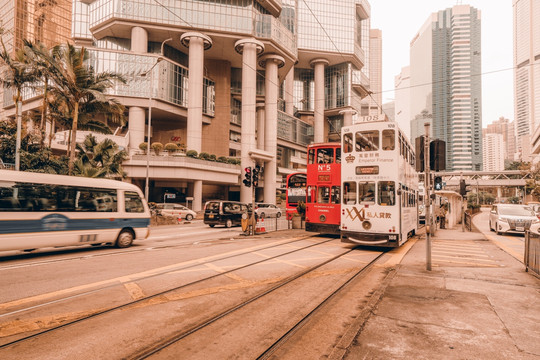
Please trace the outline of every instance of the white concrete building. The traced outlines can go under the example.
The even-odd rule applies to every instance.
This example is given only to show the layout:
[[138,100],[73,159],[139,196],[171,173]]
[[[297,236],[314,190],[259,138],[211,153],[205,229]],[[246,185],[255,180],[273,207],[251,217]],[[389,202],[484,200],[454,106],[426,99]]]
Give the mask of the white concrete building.
[[505,149],[505,145],[502,134],[492,133],[486,133],[483,137],[483,146],[484,150],[483,157],[483,171],[504,171]]
[[410,66],[402,67],[400,74],[394,77],[395,116],[395,120],[410,140],[414,143],[414,139],[411,139],[411,114],[410,110],[411,104],[410,72]]

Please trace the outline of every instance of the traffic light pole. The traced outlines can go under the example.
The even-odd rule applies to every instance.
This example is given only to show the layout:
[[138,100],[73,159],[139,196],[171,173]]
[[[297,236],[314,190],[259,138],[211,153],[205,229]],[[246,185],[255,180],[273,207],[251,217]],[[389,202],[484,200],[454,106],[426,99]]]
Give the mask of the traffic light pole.
[[431,201],[430,186],[430,144],[429,138],[430,132],[430,125],[427,121],[424,125],[425,131],[424,156],[425,182],[425,186],[426,194],[425,193],[426,204],[425,208],[426,212],[425,219],[427,244],[426,245],[426,269],[431,272],[431,228],[432,224],[431,219],[431,210],[430,205]]
[[[462,195],[461,200],[461,214],[462,232],[466,231],[465,230],[465,219],[464,200],[464,196],[466,195],[460,194]],[[463,176],[462,171],[460,174],[460,187],[461,185],[461,184]],[[461,188],[460,191],[461,193]]]

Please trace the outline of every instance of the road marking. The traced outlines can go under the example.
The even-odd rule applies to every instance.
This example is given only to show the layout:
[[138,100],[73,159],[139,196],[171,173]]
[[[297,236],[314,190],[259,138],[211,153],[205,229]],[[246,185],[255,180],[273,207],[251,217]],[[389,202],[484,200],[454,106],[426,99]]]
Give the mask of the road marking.
[[[219,273],[223,273],[228,271],[211,263],[206,263],[205,266]],[[231,273],[226,273],[225,276],[237,281],[242,282],[248,281],[247,280],[235,274]]]
[[[117,285],[156,275],[175,270],[183,270],[177,268],[185,267],[191,265],[199,264],[203,262],[242,253],[246,251],[254,251],[269,246],[282,244],[296,239],[300,240],[304,237],[302,236],[296,238],[292,238],[276,241],[272,243],[265,243],[245,249],[241,249],[197,259],[186,261],[133,274],[100,281],[64,289],[42,294],[19,299],[0,304],[0,311],[15,307],[21,306],[36,302],[41,302],[87,290],[96,290],[96,287]],[[10,313],[0,314],[0,317],[8,315]]]
[[[297,267],[302,268],[307,268],[307,266],[302,265],[295,263],[291,261],[284,260],[278,259],[273,259],[273,261],[269,263],[281,263],[286,264]],[[255,252],[255,254],[260,256],[264,258],[269,258],[272,257],[258,252]],[[326,256],[325,258],[327,258]],[[307,258],[306,260],[308,260]]]
[[381,264],[381,266],[386,267],[391,267],[396,265],[399,264],[407,253],[416,242],[419,238],[416,236],[414,236],[405,243],[405,244],[398,248],[390,251],[391,256],[385,263]]
[[145,297],[145,295],[142,289],[136,283],[132,282],[128,283],[125,283],[124,286],[127,290],[133,300],[137,300]]
[[452,256],[438,255],[434,255],[433,258],[436,259],[448,258],[453,259],[464,259],[468,260],[475,261],[487,262],[496,263],[496,261],[489,259],[482,259],[467,257]]

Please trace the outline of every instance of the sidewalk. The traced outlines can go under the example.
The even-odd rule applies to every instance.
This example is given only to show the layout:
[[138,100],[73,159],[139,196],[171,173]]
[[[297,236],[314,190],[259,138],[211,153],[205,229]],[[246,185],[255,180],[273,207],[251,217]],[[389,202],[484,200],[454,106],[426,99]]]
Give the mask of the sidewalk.
[[383,287],[380,298],[367,319],[357,319],[366,322],[357,327],[348,344],[343,343],[343,352],[337,358],[355,359],[540,359],[540,280],[524,271],[524,265],[477,232],[462,232],[460,228],[438,230],[436,236],[432,238],[432,271],[426,271],[426,239],[425,234],[413,245],[394,272],[389,275]]

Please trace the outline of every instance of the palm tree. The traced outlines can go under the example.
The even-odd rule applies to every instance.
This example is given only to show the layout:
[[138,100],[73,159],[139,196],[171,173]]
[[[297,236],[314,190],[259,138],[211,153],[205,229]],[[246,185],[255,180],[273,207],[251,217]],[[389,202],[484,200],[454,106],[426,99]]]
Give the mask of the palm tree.
[[48,93],[48,89],[51,64],[56,61],[51,51],[41,42],[33,43],[27,40],[24,40],[24,46],[28,49],[27,53],[30,61],[33,65],[36,76],[42,79],[43,90],[43,94],[41,114],[40,124],[39,128],[41,136],[41,147],[44,148],[45,136],[45,127],[48,105],[51,100]]
[[75,162],[76,138],[79,122],[79,117],[85,107],[94,107],[103,110],[110,108],[112,112],[102,112],[114,118],[120,117],[119,113],[121,108],[123,114],[123,108],[116,100],[107,98],[105,91],[113,86],[113,81],[116,80],[126,83],[123,77],[117,74],[109,72],[100,73],[96,74],[93,68],[84,63],[88,58],[88,51],[84,48],[78,49],[69,43],[64,46],[55,46],[52,51],[53,56],[58,60],[50,66],[52,85],[50,91],[56,100],[65,103],[71,114],[72,123],[71,126],[71,142],[69,152],[69,174],[73,173],[73,167]]
[[76,144],[78,152],[78,158],[75,162],[74,167],[74,173],[79,176],[96,177],[118,177],[125,178],[126,174],[123,170],[121,164],[127,157],[126,151],[122,150],[120,152],[118,145],[110,139],[106,139],[98,143],[96,139],[93,135],[88,135],[82,144]]
[[8,88],[14,91],[13,98],[17,111],[17,133],[15,154],[15,168],[19,171],[20,161],[21,127],[21,118],[22,90],[27,86],[36,82],[37,77],[32,65],[29,61],[28,53],[26,48],[16,50],[12,58],[8,51],[3,40],[4,29],[0,27],[0,43],[2,47],[0,50],[0,83],[4,88]]

